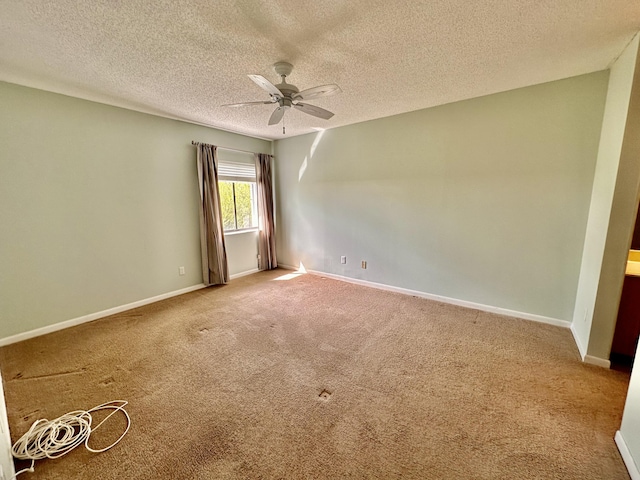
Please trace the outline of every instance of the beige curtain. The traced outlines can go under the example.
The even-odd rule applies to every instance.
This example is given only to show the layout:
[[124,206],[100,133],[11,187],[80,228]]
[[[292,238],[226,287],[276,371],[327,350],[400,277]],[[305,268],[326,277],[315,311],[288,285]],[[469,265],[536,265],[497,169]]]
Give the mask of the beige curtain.
[[227,259],[222,223],[221,205],[218,191],[217,158],[217,147],[205,144],[197,144],[197,163],[200,194],[200,228],[203,282],[207,286],[227,283],[229,278]]
[[258,268],[262,270],[276,269],[277,265],[275,238],[274,209],[272,183],[272,156],[267,154],[257,153],[255,155],[258,202],[259,230],[258,248],[259,262]]

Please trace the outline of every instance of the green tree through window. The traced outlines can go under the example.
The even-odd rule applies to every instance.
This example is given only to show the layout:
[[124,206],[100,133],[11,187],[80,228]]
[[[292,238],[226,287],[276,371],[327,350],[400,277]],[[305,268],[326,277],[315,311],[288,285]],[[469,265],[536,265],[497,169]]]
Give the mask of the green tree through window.
[[256,188],[255,183],[250,182],[218,181],[222,213],[223,229],[226,231],[239,230],[257,227]]

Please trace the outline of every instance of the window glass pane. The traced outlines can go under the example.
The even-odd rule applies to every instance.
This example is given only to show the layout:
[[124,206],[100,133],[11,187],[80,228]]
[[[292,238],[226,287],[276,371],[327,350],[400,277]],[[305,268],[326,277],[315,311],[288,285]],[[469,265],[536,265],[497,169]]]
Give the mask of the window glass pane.
[[253,215],[252,200],[253,195],[252,194],[251,183],[235,182],[235,197],[236,203],[237,225],[238,229],[254,227]]
[[231,230],[235,229],[235,221],[233,193],[233,187],[232,182],[224,181],[219,181],[218,183],[222,214],[223,226],[223,230]]

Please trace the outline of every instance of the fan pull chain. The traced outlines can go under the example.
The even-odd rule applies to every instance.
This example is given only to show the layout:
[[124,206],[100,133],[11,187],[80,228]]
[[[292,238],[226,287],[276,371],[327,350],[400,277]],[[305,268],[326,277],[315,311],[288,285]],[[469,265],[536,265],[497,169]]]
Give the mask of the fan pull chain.
[[283,116],[283,136],[285,133],[285,119]]

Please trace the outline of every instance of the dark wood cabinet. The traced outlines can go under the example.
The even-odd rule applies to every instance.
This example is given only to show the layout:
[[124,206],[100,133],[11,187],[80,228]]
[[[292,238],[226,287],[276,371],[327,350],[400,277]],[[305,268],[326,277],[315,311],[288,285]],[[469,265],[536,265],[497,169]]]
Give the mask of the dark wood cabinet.
[[624,282],[615,331],[611,352],[614,354],[630,357],[635,355],[640,333],[640,277],[636,276],[627,275]]

